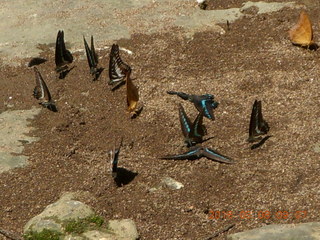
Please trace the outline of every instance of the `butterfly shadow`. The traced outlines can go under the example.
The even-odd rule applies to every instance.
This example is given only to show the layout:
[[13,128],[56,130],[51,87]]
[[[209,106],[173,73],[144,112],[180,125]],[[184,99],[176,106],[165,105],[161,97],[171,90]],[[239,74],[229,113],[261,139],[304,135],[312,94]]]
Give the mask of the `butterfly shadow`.
[[312,44],[305,46],[300,45],[302,44],[298,44],[292,43],[292,45],[301,47],[301,48],[313,51],[316,51],[319,47],[319,45],[318,44],[313,42],[314,43],[310,43]]
[[116,182],[117,187],[121,187],[128,184],[132,181],[134,180],[134,178],[139,174],[121,167],[118,167],[117,169],[117,173],[115,179],[114,177],[115,184]]

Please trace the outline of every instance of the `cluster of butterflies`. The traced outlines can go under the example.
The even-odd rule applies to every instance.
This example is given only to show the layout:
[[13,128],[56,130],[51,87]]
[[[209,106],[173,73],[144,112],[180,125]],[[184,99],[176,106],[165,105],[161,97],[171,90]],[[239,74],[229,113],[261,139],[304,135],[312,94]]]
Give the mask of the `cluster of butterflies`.
[[[112,86],[112,91],[114,91],[126,83],[127,93],[127,106],[130,114],[132,119],[138,116],[142,110],[142,106],[138,107],[139,96],[137,87],[133,83],[130,77],[131,73],[131,69],[130,66],[123,62],[120,56],[118,44],[113,44],[110,52],[109,69],[109,80],[108,84]],[[29,62],[28,66],[34,68],[36,79],[36,86],[34,90],[33,95],[36,99],[41,100],[40,104],[52,111],[57,112],[57,107],[51,96],[50,92],[44,80],[39,71],[35,66],[47,61],[46,59],[40,58],[34,58]],[[56,66],[55,71],[57,72],[59,79],[65,78],[70,71],[75,67],[70,65],[73,61],[73,57],[70,51],[66,49],[64,38],[64,31],[58,31],[55,50],[55,62]],[[104,68],[98,67],[99,59],[94,47],[93,35],[91,37],[91,45],[90,48],[85,38],[84,41],[85,50],[90,71],[94,81],[98,79]]]
[[[191,122],[182,105],[179,103],[179,117],[181,128],[188,151],[174,155],[163,156],[161,159],[186,160],[194,160],[203,157],[219,162],[231,164],[235,162],[232,159],[219,153],[211,148],[202,146],[202,143],[210,139],[210,138],[203,140],[203,138],[207,133],[205,126],[203,124],[203,117],[212,121],[215,119],[214,114],[214,110],[218,107],[219,103],[214,100],[214,96],[210,94],[198,95],[189,94],[182,92],[168,91],[167,93],[171,95],[176,95],[185,100],[187,100],[194,104],[199,113],[193,122]],[[131,68],[128,64],[124,63],[120,57],[118,45],[113,44],[111,48],[109,64],[109,80],[108,84],[111,85],[111,90],[114,91],[126,83],[127,90],[127,106],[132,118],[137,117],[143,108],[138,106],[139,97],[137,88],[133,83],[130,77],[131,73]],[[258,143],[252,145],[251,150],[260,146],[271,136],[260,137],[266,135],[269,130],[269,126],[262,116],[261,101],[255,101],[252,110],[250,122],[248,141],[252,143],[258,141]],[[63,31],[59,31],[57,35],[55,53],[55,60],[56,66],[55,70],[58,75],[59,79],[63,79],[75,67],[70,65],[73,61],[73,57],[70,51],[66,49]],[[55,103],[52,99],[48,88],[38,69],[34,66],[48,61],[46,59],[40,58],[34,58],[29,62],[28,66],[34,68],[36,79],[36,85],[33,94],[36,99],[41,100],[40,104],[53,112],[57,112],[57,108]],[[114,148],[110,153],[112,166],[112,175],[118,186],[133,178],[136,174],[122,168],[118,168],[118,162],[120,150],[122,143],[122,139],[119,146]],[[90,48],[84,36],[84,45],[91,76],[93,77],[93,81],[97,81],[104,68],[98,67],[99,59],[95,50],[93,36],[91,36],[91,43]]]

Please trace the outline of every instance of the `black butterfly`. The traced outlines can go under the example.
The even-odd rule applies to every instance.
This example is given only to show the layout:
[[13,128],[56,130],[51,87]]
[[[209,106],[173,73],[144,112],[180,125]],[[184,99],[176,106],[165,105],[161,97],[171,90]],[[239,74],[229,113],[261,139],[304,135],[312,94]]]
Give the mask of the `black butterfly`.
[[86,53],[91,75],[95,78],[92,80],[96,80],[98,79],[100,75],[103,70],[103,68],[97,68],[98,62],[98,57],[95,51],[93,39],[93,36],[91,36],[91,50],[89,47],[84,36],[83,39],[84,37],[84,42]]
[[185,138],[185,143],[186,143],[188,147],[190,147],[198,143],[199,143],[203,142],[202,138],[206,133],[206,129],[204,125],[202,125],[203,119],[203,111],[200,112],[197,116],[193,123],[192,124],[186,113],[182,105],[180,103],[179,105],[179,116],[182,132]]
[[161,159],[165,159],[172,160],[170,159],[177,160],[194,160],[202,158],[200,157],[205,157],[212,160],[223,163],[233,163],[235,162],[231,159],[227,157],[222,155],[214,150],[206,147],[198,146],[193,146],[195,147],[191,147],[189,151],[186,152],[181,154],[161,157]]
[[[248,142],[255,142],[261,139],[261,135],[263,135],[267,134],[269,130],[269,126],[267,122],[263,119],[262,112],[262,108],[261,101],[259,101],[255,100],[252,110],[250,121]],[[255,144],[250,149],[254,149],[262,145],[270,136],[265,136],[259,143]]]
[[123,139],[122,138],[120,144],[118,148],[114,147],[114,149],[110,151],[112,166],[112,176],[114,179],[117,178],[118,169],[117,164],[118,166],[118,161],[121,145],[122,147],[122,143]]
[[48,60],[43,58],[37,57],[33,58],[32,58],[28,64],[28,67],[33,67],[31,66],[39,65],[47,61]]
[[40,73],[36,67],[34,67],[35,74],[36,78],[36,87],[34,88],[33,95],[36,99],[40,100],[44,100],[40,103],[43,107],[45,107],[54,112],[57,112],[57,110],[56,106],[54,102],[51,98],[51,95],[47,86]]
[[120,57],[119,52],[119,47],[117,44],[113,44],[111,50],[110,54],[109,69],[109,80],[108,84],[113,86],[112,91],[116,90],[118,88],[125,83],[125,79],[128,73],[128,72],[132,72],[130,66],[123,62]]
[[214,120],[215,118],[213,113],[213,109],[217,108],[219,104],[218,102],[214,101],[214,96],[210,94],[198,95],[194,95],[183,93],[184,92],[167,91],[168,94],[172,95],[176,95],[180,97],[185,100],[190,100],[188,101],[192,102],[199,112],[203,111],[204,116],[208,118],[209,119]]
[[55,56],[56,72],[59,73],[59,78],[62,79],[65,77],[72,68],[70,70],[67,65],[73,62],[73,57],[70,51],[66,49],[65,43],[64,40],[64,32],[59,30],[57,36],[56,43]]

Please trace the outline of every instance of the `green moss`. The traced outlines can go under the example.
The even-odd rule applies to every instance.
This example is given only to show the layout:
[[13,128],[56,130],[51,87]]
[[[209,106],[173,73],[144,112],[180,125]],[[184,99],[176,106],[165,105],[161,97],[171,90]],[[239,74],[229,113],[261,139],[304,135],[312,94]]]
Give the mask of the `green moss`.
[[87,218],[74,220],[69,220],[65,221],[63,225],[66,233],[73,233],[80,234],[88,230],[99,230],[99,227],[103,226],[104,220],[101,216],[95,215],[93,215],[88,217]]
[[56,231],[45,229],[43,231],[39,232],[38,232],[31,231],[27,233],[22,237],[26,240],[59,240],[59,238],[62,234]]

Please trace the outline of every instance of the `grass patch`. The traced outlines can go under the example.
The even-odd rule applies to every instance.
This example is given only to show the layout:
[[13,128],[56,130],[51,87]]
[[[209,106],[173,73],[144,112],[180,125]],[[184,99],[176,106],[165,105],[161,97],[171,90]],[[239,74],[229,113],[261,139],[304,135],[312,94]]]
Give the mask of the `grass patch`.
[[66,234],[67,233],[73,233],[80,234],[88,230],[99,230],[99,228],[103,225],[104,221],[104,220],[101,216],[95,215],[94,215],[87,217],[88,218],[73,220],[68,220],[64,222],[64,226]]
[[59,238],[62,234],[56,231],[46,229],[42,230],[44,231],[38,232],[31,231],[27,233],[23,236],[24,240],[59,240]]

